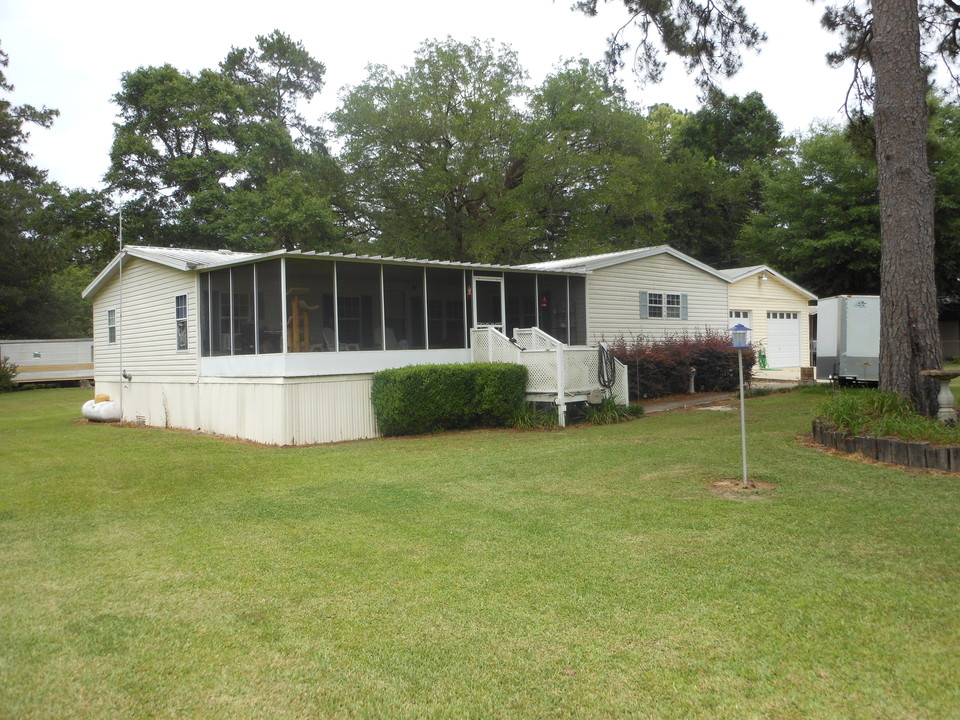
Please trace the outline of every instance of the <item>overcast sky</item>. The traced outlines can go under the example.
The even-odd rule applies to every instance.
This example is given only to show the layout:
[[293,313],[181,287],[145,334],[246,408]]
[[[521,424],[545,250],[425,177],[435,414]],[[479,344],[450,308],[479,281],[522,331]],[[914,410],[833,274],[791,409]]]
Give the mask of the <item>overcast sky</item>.
[[[259,0],[168,0],[150,3],[129,0],[1,0],[0,5],[0,44],[8,55],[7,80],[15,85],[12,103],[58,108],[61,114],[51,130],[32,128],[29,146],[37,166],[48,170],[51,178],[68,187],[96,188],[106,170],[116,111],[110,97],[118,91],[122,72],[169,63],[186,72],[216,67],[232,46],[254,46],[256,37],[278,29],[303,43],[309,54],[326,65],[326,88],[310,109],[316,117],[337,107],[340,88],[364,81],[368,63],[384,64],[398,71],[412,62],[414,52],[426,38],[491,39],[511,45],[535,86],[565,57],[602,59],[607,37],[626,19],[620,2],[608,5],[594,19],[570,10],[571,0],[489,0],[468,3],[455,0]],[[742,95],[757,89],[789,132],[806,130],[814,119],[838,120],[850,77],[850,70],[829,70],[823,57],[837,42],[818,26],[822,8],[804,0],[744,0],[753,18],[770,37],[760,56],[748,53],[741,74],[722,88],[729,94]],[[664,84],[641,87],[629,72],[621,78],[631,99],[645,106],[665,101],[679,109],[698,108],[694,85],[675,63]]]

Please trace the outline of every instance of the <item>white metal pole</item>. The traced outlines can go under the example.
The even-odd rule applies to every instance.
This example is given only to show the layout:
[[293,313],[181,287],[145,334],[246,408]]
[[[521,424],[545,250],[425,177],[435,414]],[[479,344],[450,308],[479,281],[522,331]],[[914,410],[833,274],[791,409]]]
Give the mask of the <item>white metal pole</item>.
[[118,273],[119,294],[118,313],[118,317],[116,320],[116,331],[119,335],[118,342],[118,360],[120,377],[119,402],[121,421],[123,420],[123,385],[125,381],[123,363],[123,274],[122,270],[123,262],[123,228],[122,205],[119,210],[119,221],[118,244],[119,250]]
[[743,478],[743,486],[748,488],[747,469],[747,456],[745,426],[745,412],[744,391],[742,350],[738,348],[739,385],[740,383],[740,411],[741,433],[742,460]]

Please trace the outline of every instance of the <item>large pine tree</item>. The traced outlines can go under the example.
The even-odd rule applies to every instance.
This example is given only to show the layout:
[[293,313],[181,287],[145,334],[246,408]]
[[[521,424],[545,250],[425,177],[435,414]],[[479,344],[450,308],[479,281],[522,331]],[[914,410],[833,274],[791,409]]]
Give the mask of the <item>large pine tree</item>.
[[[921,40],[921,16],[923,20],[923,37],[937,54],[948,62],[956,59],[960,6],[951,0],[943,3],[926,0],[847,0],[827,9],[823,23],[843,35],[843,47],[831,60],[853,59],[860,98],[874,106],[881,220],[882,269],[881,276],[882,317],[880,387],[911,398],[923,414],[932,415],[936,410],[936,382],[920,376],[921,369],[941,367],[941,355],[934,274],[934,182],[928,166],[925,144],[927,120],[925,62]],[[766,38],[750,21],[740,0],[620,0],[640,30],[636,56],[646,77],[658,81],[663,68],[662,53],[680,56],[690,71],[698,71],[701,83],[708,87],[720,76],[730,77],[741,67],[740,50],[759,45]],[[609,39],[609,60],[616,65],[629,45],[622,28]],[[581,0],[575,7],[589,14],[595,14],[599,0]]]

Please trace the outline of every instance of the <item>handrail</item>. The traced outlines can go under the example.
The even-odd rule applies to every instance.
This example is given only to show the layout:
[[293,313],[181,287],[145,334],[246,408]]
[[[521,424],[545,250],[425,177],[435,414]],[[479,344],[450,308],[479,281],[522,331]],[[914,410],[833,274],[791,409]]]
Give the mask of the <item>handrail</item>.
[[[582,395],[598,387],[597,379],[597,349],[584,346],[571,347],[537,328],[514,329],[512,339],[493,327],[471,329],[473,360],[512,362],[526,366],[529,372],[526,390],[528,394],[555,396],[560,422],[564,423],[567,399],[572,395]],[[622,405],[628,403],[626,367],[617,360],[617,379],[611,391]],[[574,387],[566,387],[570,383],[574,383]]]

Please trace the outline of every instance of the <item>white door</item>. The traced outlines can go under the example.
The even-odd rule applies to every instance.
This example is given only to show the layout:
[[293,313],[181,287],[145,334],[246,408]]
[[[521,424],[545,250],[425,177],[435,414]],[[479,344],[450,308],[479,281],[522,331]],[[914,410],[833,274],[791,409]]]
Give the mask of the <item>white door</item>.
[[767,359],[768,367],[775,368],[797,367],[801,365],[800,355],[800,327],[799,312],[767,312]]

